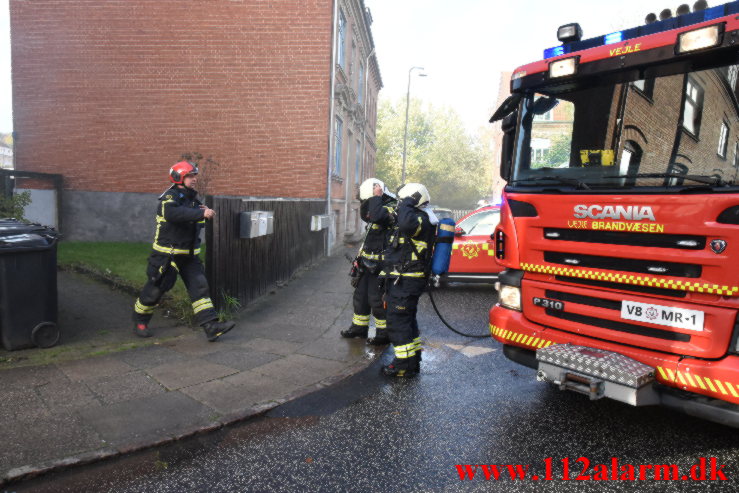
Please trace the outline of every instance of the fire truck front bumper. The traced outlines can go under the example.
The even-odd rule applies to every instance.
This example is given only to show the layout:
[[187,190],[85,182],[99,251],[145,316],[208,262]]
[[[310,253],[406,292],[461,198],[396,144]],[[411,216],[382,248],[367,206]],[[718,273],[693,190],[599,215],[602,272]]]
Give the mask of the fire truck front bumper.
[[587,395],[592,400],[608,397],[634,406],[661,405],[694,416],[729,426],[739,428],[739,364],[739,356],[728,356],[719,361],[711,361],[688,358],[620,345],[535,324],[527,320],[520,312],[496,306],[490,311],[490,329],[492,337],[503,344],[505,356],[515,362],[535,369],[537,380],[550,383],[563,390],[569,390]]

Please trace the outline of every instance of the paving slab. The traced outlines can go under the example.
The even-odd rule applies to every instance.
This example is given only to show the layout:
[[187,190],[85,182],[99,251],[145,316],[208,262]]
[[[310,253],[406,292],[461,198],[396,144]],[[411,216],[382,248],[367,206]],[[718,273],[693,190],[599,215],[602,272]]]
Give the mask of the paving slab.
[[217,364],[209,363],[203,360],[188,360],[184,361],[179,361],[158,366],[147,370],[148,375],[159,383],[168,390],[175,390],[180,388],[198,384],[227,376],[238,372],[237,369]]
[[284,382],[294,383],[303,386],[314,384],[339,372],[345,368],[345,364],[341,362],[298,354],[293,354],[251,370],[263,376],[268,376]]
[[124,374],[136,370],[136,367],[132,366],[117,358],[110,356],[105,356],[65,362],[56,365],[71,381],[82,381]]
[[266,338],[255,338],[242,345],[247,349],[284,356],[296,352],[303,344],[294,342],[284,341]]
[[94,428],[106,444],[118,449],[126,449],[132,444],[138,444],[145,440],[157,443],[169,437],[177,435],[180,430],[188,428],[193,425],[205,425],[213,422],[216,417],[212,409],[179,392],[168,392],[160,394],[124,401],[111,406],[80,411],[79,415]]
[[131,400],[164,392],[165,390],[158,382],[142,371],[137,371],[109,377],[103,377],[85,382],[88,387],[100,401],[104,406],[123,401]]
[[126,351],[121,353],[116,356],[119,360],[129,365],[138,369],[144,369],[151,368],[165,364],[181,361],[187,361],[188,359],[185,355],[172,349],[172,348],[159,345],[153,345],[131,351]]
[[0,427],[0,469],[5,473],[15,468],[46,461],[53,458],[69,456],[104,446],[97,432],[87,423],[74,413],[59,413],[11,427]]
[[253,350],[249,350],[242,347],[226,347],[219,345],[222,349],[218,351],[205,355],[201,357],[204,361],[221,365],[236,369],[240,371],[245,371],[265,364],[280,358],[279,355]]
[[277,400],[285,396],[286,391],[293,391],[298,389],[300,385],[296,384],[290,389],[285,384],[276,379],[253,372],[242,372],[223,379],[212,381],[182,389],[182,392],[224,415],[246,411],[261,403]]

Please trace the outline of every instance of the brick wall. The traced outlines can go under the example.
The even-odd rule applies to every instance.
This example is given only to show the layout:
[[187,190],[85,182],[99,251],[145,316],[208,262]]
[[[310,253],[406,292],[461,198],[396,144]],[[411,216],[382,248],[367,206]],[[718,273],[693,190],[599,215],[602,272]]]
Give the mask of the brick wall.
[[332,1],[322,0],[10,0],[16,154],[19,169],[63,174],[66,190],[158,193],[166,186],[168,168],[183,152],[197,151],[220,162],[219,174],[209,183],[209,194],[325,198],[330,88]]

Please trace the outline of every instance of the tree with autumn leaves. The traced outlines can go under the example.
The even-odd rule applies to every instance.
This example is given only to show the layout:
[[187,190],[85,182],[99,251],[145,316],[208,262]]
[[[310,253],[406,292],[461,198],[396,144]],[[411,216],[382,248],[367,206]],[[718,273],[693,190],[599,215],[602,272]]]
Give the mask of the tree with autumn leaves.
[[[493,170],[492,155],[486,147],[487,136],[485,132],[475,136],[469,135],[460,118],[451,108],[427,105],[418,100],[411,100],[409,111],[406,168],[406,182],[418,182],[427,185],[433,204],[456,209],[472,209],[478,200],[490,192]],[[376,170],[377,177],[384,181],[390,189],[397,189],[401,184],[405,114],[405,99],[395,102],[381,100],[378,108]]]

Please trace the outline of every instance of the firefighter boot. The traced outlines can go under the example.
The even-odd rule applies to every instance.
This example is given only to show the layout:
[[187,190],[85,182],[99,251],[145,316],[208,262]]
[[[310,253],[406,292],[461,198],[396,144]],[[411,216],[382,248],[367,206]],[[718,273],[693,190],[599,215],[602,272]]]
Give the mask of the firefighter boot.
[[150,332],[146,323],[136,322],[135,321],[133,329],[134,334],[138,336],[138,337],[147,338],[152,336],[152,333]]
[[375,346],[381,346],[389,344],[390,340],[387,335],[386,329],[376,329],[376,333],[374,337],[367,339],[367,344]]
[[366,338],[368,333],[368,326],[360,326],[353,323],[349,328],[341,331],[340,333],[342,337],[347,338],[356,338],[354,337]]
[[203,324],[203,328],[207,337],[208,341],[212,342],[218,339],[222,335],[229,331],[235,326],[235,322],[231,321],[223,322],[215,321],[211,321]]
[[383,367],[382,372],[385,376],[395,378],[405,378],[412,377],[418,374],[418,369],[415,357],[404,360],[400,360],[396,358],[391,364]]

